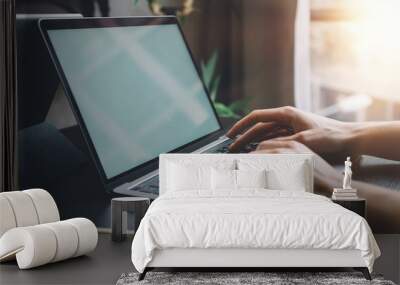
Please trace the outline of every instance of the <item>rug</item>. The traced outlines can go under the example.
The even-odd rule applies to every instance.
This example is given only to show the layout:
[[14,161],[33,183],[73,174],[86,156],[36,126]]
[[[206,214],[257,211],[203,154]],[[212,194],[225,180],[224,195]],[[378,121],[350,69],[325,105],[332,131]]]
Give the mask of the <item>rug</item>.
[[138,281],[138,273],[132,273],[122,274],[116,284],[119,285],[137,285],[155,284],[160,285],[169,284],[173,285],[196,284],[231,285],[235,284],[239,285],[256,284],[276,285],[279,284],[285,285],[312,284],[344,285],[348,284],[389,285],[396,285],[392,281],[384,280],[382,276],[378,275],[372,275],[373,281],[366,280],[360,272],[148,272],[144,280]]

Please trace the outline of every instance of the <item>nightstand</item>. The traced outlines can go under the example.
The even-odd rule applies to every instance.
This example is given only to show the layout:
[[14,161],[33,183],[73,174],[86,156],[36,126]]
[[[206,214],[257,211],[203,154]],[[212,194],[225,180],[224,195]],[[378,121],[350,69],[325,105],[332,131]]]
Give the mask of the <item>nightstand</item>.
[[150,199],[142,197],[121,197],[117,198],[113,198],[111,202],[111,206],[112,234],[112,240],[119,242],[125,240],[126,236],[127,228],[127,212],[134,213],[135,219],[135,223],[134,227],[135,233],[138,228],[141,220],[144,216],[150,204]]
[[361,216],[365,218],[366,216],[366,200],[362,198],[358,198],[356,199],[348,200],[344,200],[332,199],[333,202],[340,205],[345,208],[356,213]]

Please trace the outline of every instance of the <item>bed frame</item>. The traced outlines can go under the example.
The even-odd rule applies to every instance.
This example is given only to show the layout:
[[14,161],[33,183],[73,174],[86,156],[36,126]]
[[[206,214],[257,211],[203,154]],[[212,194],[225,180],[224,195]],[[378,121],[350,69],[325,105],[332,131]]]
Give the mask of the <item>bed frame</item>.
[[[371,280],[370,274],[365,262],[362,258],[360,250],[302,249],[271,249],[237,248],[209,248],[205,249],[191,248],[171,248],[169,249],[156,250],[151,261],[139,276],[139,280],[143,280],[147,272],[156,268],[231,268],[240,271],[245,271],[245,269],[255,268],[259,269],[266,268],[338,268],[349,267],[362,272],[364,276],[367,280]],[[160,195],[166,191],[166,161],[177,160],[198,156],[197,159],[216,160],[220,159],[220,156],[213,154],[162,154],[160,157],[159,172],[160,184]],[[275,154],[268,157],[271,161],[283,159],[294,161],[304,161],[307,165],[306,182],[307,180],[306,192],[313,192],[313,162],[312,155],[306,154],[293,155],[291,154]],[[230,159],[245,158],[249,154],[224,154],[224,159]],[[265,159],[265,155],[258,155],[252,154],[251,158]]]
[[143,280],[147,272],[156,268],[227,268],[238,269],[238,271],[246,271],[246,269],[263,268],[326,268],[349,267],[362,272],[367,281],[372,279],[359,250],[339,250],[317,249],[236,249],[238,248],[216,249],[172,248],[170,249],[156,250],[152,260],[145,269],[139,276],[139,280]]

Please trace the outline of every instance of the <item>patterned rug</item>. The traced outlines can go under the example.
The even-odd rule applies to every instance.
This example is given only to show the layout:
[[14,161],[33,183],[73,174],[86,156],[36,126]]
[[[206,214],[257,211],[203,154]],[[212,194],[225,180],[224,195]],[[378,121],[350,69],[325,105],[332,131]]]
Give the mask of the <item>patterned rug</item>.
[[280,284],[288,285],[307,284],[321,284],[336,285],[357,284],[396,285],[392,281],[384,280],[382,276],[372,274],[373,280],[371,281],[366,280],[361,273],[357,272],[148,272],[144,280],[138,281],[138,273],[134,273],[122,274],[116,284],[119,285],[132,285],[141,284],[139,285],[154,284],[160,285],[167,284],[175,285],[194,284],[232,285],[261,284],[273,285]]

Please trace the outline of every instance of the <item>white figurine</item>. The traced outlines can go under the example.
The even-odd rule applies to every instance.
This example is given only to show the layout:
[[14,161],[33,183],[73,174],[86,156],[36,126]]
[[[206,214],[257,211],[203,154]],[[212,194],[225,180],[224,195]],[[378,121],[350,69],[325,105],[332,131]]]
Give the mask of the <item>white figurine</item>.
[[345,162],[344,176],[343,183],[343,189],[352,189],[351,185],[352,177],[352,169],[351,171],[352,162],[350,161],[350,157],[347,157],[347,159]]

